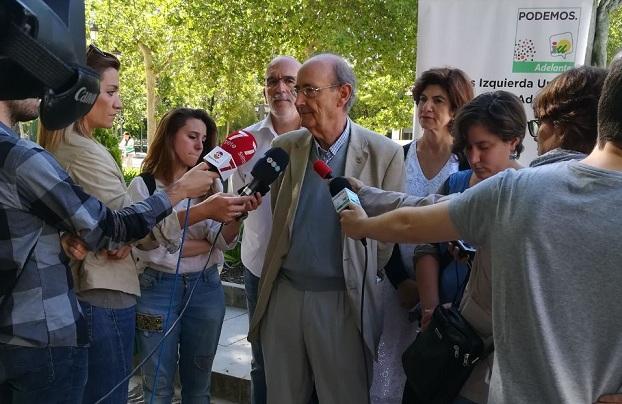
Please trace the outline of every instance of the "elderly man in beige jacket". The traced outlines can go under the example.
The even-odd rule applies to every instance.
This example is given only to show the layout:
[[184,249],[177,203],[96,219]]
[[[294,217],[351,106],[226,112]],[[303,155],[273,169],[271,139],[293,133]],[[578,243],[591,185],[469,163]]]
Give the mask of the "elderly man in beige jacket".
[[273,142],[273,146],[282,148],[290,154],[290,164],[272,188],[273,225],[262,274],[258,302],[251,324],[249,339],[254,341],[260,334],[263,347],[269,403],[307,404],[315,387],[320,403],[368,403],[369,377],[382,326],[379,271],[388,260],[392,246],[371,241],[366,246],[342,235],[337,215],[332,204],[328,186],[312,169],[313,162],[320,159],[331,167],[335,176],[345,175],[359,178],[367,184],[389,190],[401,190],[403,185],[403,154],[399,145],[352,122],[347,116],[355,98],[356,83],[352,69],[340,56],[322,53],[306,61],[298,72],[296,105],[301,117],[303,129],[282,135]]

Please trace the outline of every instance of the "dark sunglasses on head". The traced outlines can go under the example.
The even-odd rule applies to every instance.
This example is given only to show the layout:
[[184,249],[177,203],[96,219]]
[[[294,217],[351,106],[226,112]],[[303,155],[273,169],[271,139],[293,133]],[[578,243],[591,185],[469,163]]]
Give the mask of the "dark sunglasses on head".
[[90,44],[87,49],[87,57],[90,55],[95,54],[108,58],[112,58],[116,59],[118,58],[114,55],[110,53],[103,51],[96,46],[92,44]]

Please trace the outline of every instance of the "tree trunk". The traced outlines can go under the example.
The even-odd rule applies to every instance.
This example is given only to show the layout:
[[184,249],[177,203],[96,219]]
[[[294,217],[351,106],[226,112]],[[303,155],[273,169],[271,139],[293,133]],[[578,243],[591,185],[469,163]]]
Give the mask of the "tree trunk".
[[154,69],[152,52],[150,48],[144,44],[139,42],[138,45],[144,59],[146,82],[147,104],[147,144],[150,145],[153,139],[155,133],[156,123],[155,115],[157,95],[156,94],[156,83],[157,75]]
[[594,29],[594,35],[591,58],[591,65],[601,67],[607,67],[607,48],[609,29],[609,13],[621,5],[622,0],[600,0],[596,9],[595,8],[596,17]]

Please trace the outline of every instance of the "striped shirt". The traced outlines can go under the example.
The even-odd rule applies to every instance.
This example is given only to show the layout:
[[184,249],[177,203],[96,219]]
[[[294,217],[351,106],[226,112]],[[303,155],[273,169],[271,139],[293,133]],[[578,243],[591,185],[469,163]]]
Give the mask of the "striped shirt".
[[328,150],[324,150],[320,145],[315,138],[313,139],[315,145],[318,158],[328,164],[328,163],[337,153],[342,146],[348,143],[350,131],[351,123],[350,119],[348,117],[345,127],[343,131],[334,143],[330,146]]
[[86,325],[75,296],[66,257],[60,245],[60,232],[64,231],[79,235],[91,250],[103,248],[114,249],[126,242],[143,238],[156,223],[171,212],[171,205],[167,196],[160,191],[144,201],[118,211],[111,211],[76,185],[52,156],[33,142],[19,138],[8,128],[0,123],[0,343],[25,346],[80,346],[89,342]]

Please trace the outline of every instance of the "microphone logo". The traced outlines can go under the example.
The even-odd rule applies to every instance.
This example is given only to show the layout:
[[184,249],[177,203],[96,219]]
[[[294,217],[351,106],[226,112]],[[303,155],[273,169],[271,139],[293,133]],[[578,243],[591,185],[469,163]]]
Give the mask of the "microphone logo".
[[253,135],[244,131],[236,131],[229,135],[222,144],[223,149],[224,148],[232,154],[236,160],[237,165],[245,164],[252,159],[255,153],[257,146]]
[[203,159],[212,166],[217,169],[223,181],[229,178],[233,174],[233,170],[238,167],[237,166],[231,154],[222,148],[217,146],[209,153]]
[[278,164],[272,157],[268,157],[266,160],[266,162],[270,164],[276,172],[280,172],[281,171],[281,167]]

